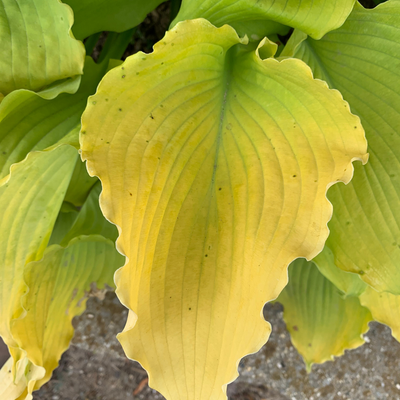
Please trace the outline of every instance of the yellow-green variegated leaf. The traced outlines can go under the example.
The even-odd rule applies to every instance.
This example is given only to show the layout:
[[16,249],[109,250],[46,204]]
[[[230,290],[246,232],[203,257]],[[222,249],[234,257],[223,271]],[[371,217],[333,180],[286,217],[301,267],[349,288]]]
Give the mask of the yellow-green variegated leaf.
[[[44,99],[34,92],[22,90],[12,93],[3,100],[0,105],[0,179],[9,174],[10,166],[24,159],[30,151],[43,150],[57,143],[65,142],[79,147],[78,134],[80,127],[80,119],[87,102],[87,97],[95,92],[97,85],[105,71],[105,65],[96,65],[91,58],[87,57],[83,76],[80,88],[75,94],[62,94],[52,100]],[[85,183],[87,179],[84,171],[81,170]],[[82,201],[81,197],[72,195],[72,200],[77,198]],[[82,184],[79,188],[74,186],[75,190],[82,190]]]
[[336,266],[333,253],[326,245],[322,252],[317,255],[313,260],[313,261],[317,266],[320,272],[328,279],[346,296],[358,296],[366,289],[367,285],[360,277],[358,274],[344,271]]
[[[262,20],[267,25],[276,22],[296,28],[302,29],[305,32],[316,39],[320,38],[326,33],[341,26],[344,22],[354,6],[355,0],[274,0],[276,1],[265,0],[183,0],[180,10],[172,25],[187,19],[204,18],[208,20],[216,26],[221,26],[225,24],[238,25],[255,20],[260,25]],[[277,33],[280,31],[270,32]]]
[[282,54],[300,58],[310,65],[316,77],[326,80],[333,87],[339,89],[355,113],[360,116],[368,139],[370,158],[368,164],[364,167],[356,164],[354,178],[348,186],[336,185],[329,190],[328,196],[334,207],[334,214],[329,226],[331,232],[327,244],[334,254],[336,265],[343,270],[360,274],[363,280],[379,291],[388,291],[394,294],[400,294],[400,163],[399,159],[400,147],[400,1],[390,0],[371,10],[364,9],[358,3],[344,25],[339,29],[328,34],[318,42],[298,32]]
[[400,296],[385,292],[379,293],[369,286],[360,297],[361,304],[369,309],[374,319],[375,320],[388,326],[391,328],[392,334],[395,339],[400,342]]
[[22,297],[22,304],[26,312],[22,318],[13,321],[11,327],[12,334],[19,347],[19,351],[14,351],[15,362],[29,361],[31,370],[38,371],[33,378],[27,373],[19,378],[19,382],[25,382],[26,392],[30,394],[33,390],[37,390],[50,379],[52,372],[57,366],[62,354],[68,347],[73,335],[72,319],[83,312],[89,296],[96,295],[96,291],[107,286],[113,286],[113,274],[123,263],[123,258],[115,249],[113,242],[98,235],[75,237],[66,248],[55,245],[48,247],[42,260],[28,264],[25,269],[24,278],[29,290],[26,295]]
[[83,44],[75,39],[70,31],[73,21],[73,14],[70,8],[58,0],[0,0],[0,93],[5,95],[17,89],[24,89],[39,91],[56,81],[62,80],[82,74],[85,53]]
[[362,345],[364,341],[361,335],[368,331],[368,323],[372,318],[369,310],[361,305],[357,297],[351,296],[344,299],[336,287],[322,275],[314,264],[303,259],[293,261],[289,268],[289,282],[276,301],[284,305],[284,318],[294,346],[302,356],[309,372],[312,364],[325,362],[343,354],[345,349],[353,349]]
[[73,31],[77,38],[83,39],[94,33],[104,31],[123,32],[140,24],[145,19],[146,15],[158,6],[163,0],[105,0],[65,0],[64,2],[71,6],[74,12],[74,20]]
[[0,229],[2,239],[0,243],[0,333],[7,345],[14,347],[15,343],[10,331],[11,320],[20,316],[22,311],[19,297],[27,290],[23,278],[24,267],[30,262],[41,259],[50,237],[57,216],[71,177],[78,154],[75,148],[68,145],[62,145],[51,151],[37,152],[30,153],[25,160],[11,167],[11,173],[0,182],[0,208],[1,212]]
[[81,150],[90,174],[99,176],[103,186],[101,205],[106,218],[119,227],[118,249],[130,260],[116,275],[117,295],[131,311],[124,331],[119,338],[128,356],[139,361],[149,372],[151,385],[169,399],[223,399],[226,384],[237,376],[236,366],[241,357],[260,348],[268,338],[270,327],[262,318],[262,309],[265,302],[276,297],[286,284],[288,264],[297,256],[314,257],[322,248],[328,232],[326,224],[331,215],[331,207],[325,196],[327,187],[339,180],[348,181],[352,175],[352,159],[366,159],[366,143],[359,119],[350,113],[339,92],[329,90],[324,82],[313,79],[308,67],[297,59],[280,62],[270,57],[277,47],[267,41],[256,51],[229,26],[217,29],[204,19],[179,23],[155,46],[152,54],[137,53],[105,76],[82,117]]

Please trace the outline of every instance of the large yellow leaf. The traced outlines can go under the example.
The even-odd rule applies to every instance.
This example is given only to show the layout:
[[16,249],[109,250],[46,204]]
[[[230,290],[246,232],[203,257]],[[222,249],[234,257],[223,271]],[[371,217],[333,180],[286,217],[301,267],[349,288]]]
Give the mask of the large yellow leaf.
[[322,248],[328,233],[326,225],[332,211],[325,195],[328,186],[340,180],[347,182],[352,176],[352,159],[366,160],[366,144],[362,127],[338,92],[329,90],[324,82],[313,80],[309,68],[299,60],[278,61],[267,57],[273,55],[275,47],[266,41],[256,52],[228,26],[217,29],[204,19],[178,23],[154,49],[154,54],[134,54],[121,66],[109,72],[99,86],[97,94],[91,97],[82,119],[81,148],[91,174],[99,176],[103,185],[101,204],[105,216],[119,227],[118,248],[130,260],[116,275],[117,293],[121,300],[131,311],[124,331],[119,338],[128,356],[138,360],[149,372],[151,385],[169,399],[217,399],[225,397],[226,384],[237,376],[236,365],[241,357],[260,348],[268,338],[270,327],[262,318],[262,309],[265,302],[276,297],[287,282],[287,265],[296,257],[314,257]]
[[346,349],[353,349],[362,345],[364,341],[361,335],[368,331],[368,322],[372,319],[370,311],[361,305],[357,297],[351,296],[344,298],[337,288],[326,278],[322,275],[314,264],[303,259],[293,261],[289,268],[289,282],[277,300],[284,305],[284,319],[293,344],[302,356],[309,372],[312,364],[325,362],[343,354]]

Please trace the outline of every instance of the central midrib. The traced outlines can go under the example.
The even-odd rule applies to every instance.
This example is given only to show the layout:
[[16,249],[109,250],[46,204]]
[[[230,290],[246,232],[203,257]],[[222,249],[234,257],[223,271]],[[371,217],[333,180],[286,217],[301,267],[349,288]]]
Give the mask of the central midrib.
[[230,86],[232,79],[234,55],[236,46],[233,46],[226,52],[222,78],[221,109],[220,108],[218,130],[216,137],[216,148],[213,168],[213,172],[211,182],[211,189],[215,183],[215,178],[218,165],[218,161],[220,149],[222,138],[222,133],[224,128],[224,124],[226,117],[226,106],[227,104]]

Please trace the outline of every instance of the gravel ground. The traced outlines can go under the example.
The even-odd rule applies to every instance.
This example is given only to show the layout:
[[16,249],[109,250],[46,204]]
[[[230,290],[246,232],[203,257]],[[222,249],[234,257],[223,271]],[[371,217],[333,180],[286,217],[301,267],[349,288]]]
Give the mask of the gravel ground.
[[[272,323],[273,331],[270,340],[258,353],[245,357],[240,364],[240,378],[228,387],[229,399],[234,400],[374,400],[382,399],[400,400],[400,371],[398,367],[400,356],[400,344],[392,338],[389,328],[377,323],[371,323],[371,328],[366,337],[368,342],[359,349],[347,351],[343,357],[321,365],[314,365],[311,373],[307,375],[302,359],[292,345],[282,317],[282,306],[278,304],[268,304],[265,309],[265,316]],[[73,322],[78,327],[71,348],[64,354],[59,367],[55,372],[52,380],[34,395],[34,400],[91,400],[164,399],[161,395],[148,387],[146,373],[137,363],[127,360],[115,336],[123,327],[127,311],[121,306],[113,293],[109,293],[103,303],[94,298],[89,300],[87,311]]]

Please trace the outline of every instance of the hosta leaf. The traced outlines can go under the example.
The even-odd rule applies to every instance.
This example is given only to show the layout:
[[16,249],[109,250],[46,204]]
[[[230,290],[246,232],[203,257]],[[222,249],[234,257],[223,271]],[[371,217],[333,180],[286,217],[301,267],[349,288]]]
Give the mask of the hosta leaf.
[[328,279],[346,296],[358,296],[366,289],[367,285],[360,277],[358,274],[344,271],[337,267],[335,264],[334,256],[332,252],[328,247],[324,247],[323,251],[314,258],[313,261],[317,266],[320,272]]
[[32,396],[27,394],[26,385],[27,379],[33,382],[43,376],[43,369],[39,368],[34,368],[26,357],[18,362],[16,368],[16,373],[13,375],[13,360],[11,356],[0,370],[0,393],[1,399],[10,400],[31,400]]
[[370,310],[374,319],[379,322],[387,325],[391,328],[393,337],[400,342],[400,296],[391,294],[386,292],[379,293],[369,286],[360,297],[361,304]]
[[71,204],[67,202],[63,202],[52,232],[49,242],[49,245],[56,244],[60,244],[63,239],[67,234],[70,230],[78,216],[79,212],[78,208]]
[[371,10],[363,9],[358,3],[344,25],[339,29],[326,35],[321,41],[315,41],[298,33],[281,55],[294,55],[306,61],[312,68],[316,77],[326,80],[331,86],[340,90],[354,112],[360,116],[368,139],[370,158],[367,166],[356,165],[354,178],[348,186],[336,185],[329,190],[328,196],[334,206],[334,214],[329,226],[331,233],[326,244],[334,254],[336,265],[342,269],[360,274],[361,278],[379,291],[387,291],[400,295],[400,184],[400,164],[399,160],[400,144],[400,71],[398,67],[400,60],[400,2],[391,0]]
[[271,23],[269,20],[275,21],[285,25],[301,29],[308,34],[316,39],[320,38],[326,33],[341,26],[349,15],[356,0],[275,0],[275,1],[263,0],[183,0],[181,8],[176,18],[171,25],[186,19],[205,18],[217,26],[221,26],[225,24],[240,24],[247,21],[257,20],[256,21],[264,20],[266,25]]
[[80,127],[80,119],[87,102],[87,97],[95,92],[97,85],[105,71],[104,65],[96,65],[91,58],[87,56],[82,82],[78,92],[74,94],[62,94],[52,100],[47,100],[35,93],[27,91],[17,91],[6,97],[0,105],[0,179],[9,174],[10,166],[14,163],[23,160],[30,151],[43,150],[61,141],[79,146],[77,138]]
[[74,19],[73,32],[79,39],[83,39],[94,33],[104,31],[122,32],[138,25],[144,20],[147,14],[164,1],[162,0],[111,0],[65,0],[64,2],[70,5],[74,12]]
[[66,194],[64,200],[71,203],[78,207],[82,206],[85,202],[89,193],[98,180],[98,179],[89,176],[85,164],[78,159],[72,176],[71,181]]
[[57,0],[0,0],[0,40],[1,44],[0,57],[0,92],[5,95],[16,89],[24,89],[39,91],[56,81],[65,79],[82,74],[85,50],[83,44],[75,39],[70,32],[73,21],[73,14],[69,7]]
[[270,38],[275,34],[286,35],[291,28],[273,21],[259,20],[251,20],[249,21],[240,21],[230,22],[229,24],[235,29],[239,36],[248,35],[249,40],[252,41],[260,42],[263,38],[267,36]]
[[21,313],[20,298],[26,289],[23,279],[24,268],[29,262],[41,259],[48,242],[59,210],[71,177],[74,166],[78,155],[76,149],[68,145],[62,145],[51,151],[31,152],[23,162],[13,165],[11,169],[11,174],[0,181],[0,208],[2,215],[0,222],[0,230],[2,234],[0,245],[0,334],[9,346],[16,345],[10,333],[10,323],[13,318],[17,318]]
[[12,334],[21,349],[21,362],[27,358],[32,365],[32,369],[42,372],[42,376],[35,382],[26,374],[19,379],[24,382],[28,392],[39,389],[43,384],[49,380],[53,370],[57,367],[61,355],[68,347],[73,335],[72,319],[84,311],[87,298],[91,295],[96,293],[97,288],[102,289],[105,285],[113,286],[113,274],[123,263],[123,257],[116,252],[113,242],[98,235],[76,237],[72,240],[66,248],[55,245],[48,247],[42,260],[28,264],[25,269],[24,278],[29,290],[21,300],[27,315],[12,322]]
[[353,349],[360,346],[365,342],[362,336],[368,329],[368,323],[372,318],[369,310],[361,305],[358,298],[352,296],[344,299],[336,287],[320,273],[314,263],[301,259],[293,262],[289,268],[289,282],[277,300],[284,305],[284,319],[293,344],[302,356],[309,372],[313,363],[322,363],[343,354],[345,349]]
[[[68,216],[62,215],[66,213],[61,212],[57,220],[53,233],[58,237],[57,241],[52,237],[52,243],[58,243],[64,246],[74,237],[82,235],[97,234],[114,241],[118,238],[118,233],[116,227],[108,222],[102,215],[99,205],[99,196],[102,188],[99,181],[92,189],[84,204],[78,213],[74,214],[73,213]],[[72,223],[69,225],[67,221],[72,218],[74,218]],[[59,231],[63,231],[64,235],[60,234]]]
[[248,49],[230,26],[215,28],[208,21],[199,19],[178,24],[155,46],[152,54],[137,53],[105,76],[82,117],[81,148],[90,173],[101,177],[103,188],[101,203],[104,216],[119,227],[118,247],[130,262],[116,274],[117,293],[123,303],[131,310],[125,330],[119,337],[128,356],[138,360],[149,372],[151,385],[170,399],[217,399],[226,397],[221,389],[237,375],[235,367],[241,357],[260,348],[267,339],[270,329],[261,316],[264,303],[276,297],[287,281],[286,267],[296,256],[313,257],[321,250],[328,233],[326,225],[332,212],[325,196],[327,186],[338,180],[348,181],[352,175],[351,159],[365,158],[366,145],[359,119],[353,115],[337,91],[328,90],[324,82],[313,80],[309,68],[299,60],[278,61],[272,58],[262,59],[273,54],[277,46],[267,41],[256,52],[251,45]]

